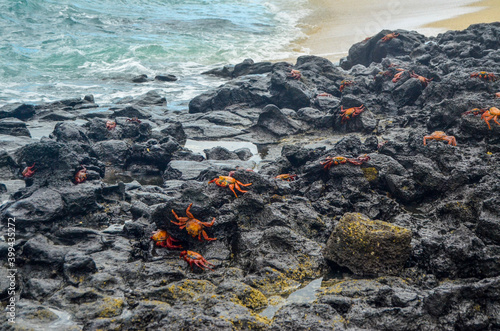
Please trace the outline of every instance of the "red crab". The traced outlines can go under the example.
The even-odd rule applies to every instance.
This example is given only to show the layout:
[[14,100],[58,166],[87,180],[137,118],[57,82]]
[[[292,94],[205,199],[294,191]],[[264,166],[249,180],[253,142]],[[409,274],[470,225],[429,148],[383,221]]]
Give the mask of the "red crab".
[[491,130],[491,127],[489,123],[490,120],[493,119],[493,121],[499,125],[500,125],[500,124],[498,121],[498,116],[500,116],[500,109],[499,109],[495,107],[491,107],[491,108],[483,113],[481,117],[487,124],[490,130]]
[[425,88],[428,84],[433,78],[429,79],[422,76],[418,75],[413,72],[412,72],[410,76],[410,77],[419,79],[419,80]]
[[116,126],[116,122],[109,120],[106,123],[106,128],[109,130],[113,130]]
[[136,117],[133,118],[129,118],[125,121],[130,122],[135,122],[139,124],[143,122]]
[[282,174],[277,176],[274,178],[280,179],[286,181],[294,181],[296,180],[298,176],[295,174]]
[[149,238],[156,242],[156,246],[162,247],[166,247],[170,249],[180,249],[183,247],[180,245],[174,245],[173,242],[178,242],[180,241],[176,239],[171,236],[167,231],[163,230],[156,230],[158,231],[153,231],[152,236]]
[[[220,176],[217,178],[215,178],[208,182],[210,185],[210,183],[214,183],[218,186],[223,187],[229,187],[236,197],[237,198],[238,197],[234,189],[235,188],[239,191],[243,193],[248,192],[241,189],[240,186],[244,186],[244,187],[252,185],[252,183],[250,183],[244,184],[234,178],[230,176]],[[230,175],[232,174],[231,172]]]
[[403,74],[404,74],[405,70],[403,69],[396,69],[398,72],[399,70],[399,72],[395,74],[392,80],[393,83],[395,83],[401,79]]
[[483,71],[479,72],[475,72],[470,75],[471,78],[476,77],[488,81],[495,81],[499,78],[492,73],[490,73]]
[[80,183],[84,182],[87,178],[87,171],[86,167],[82,165],[81,167],[83,168],[76,173],[75,177],[75,181],[77,184]]
[[381,39],[382,42],[387,42],[393,39],[398,37],[401,34],[393,32],[391,33],[390,33],[386,35],[382,38]]
[[213,271],[208,265],[214,266],[214,265],[207,261],[203,256],[198,253],[191,251],[185,251],[187,250],[180,252],[180,258],[182,258],[187,262],[188,262],[193,272],[193,264],[194,264],[203,270],[205,269],[203,268],[207,268]]
[[342,117],[341,124],[342,124],[346,121],[351,119],[352,118],[357,116],[365,110],[364,105],[359,106],[361,107],[354,107],[346,109],[343,109],[343,106],[341,106],[341,115],[340,113],[341,119]]
[[[388,67],[389,69],[385,71],[377,73],[385,77],[392,77],[395,75],[395,71],[401,72],[406,70],[399,68],[395,68],[395,66],[394,64],[390,64]],[[400,72],[399,74],[398,72],[399,76],[401,76]],[[391,69],[392,68],[394,69]]]
[[301,72],[298,70],[296,70],[292,69],[287,75],[287,77],[298,80],[301,78]]
[[456,145],[456,140],[454,136],[448,136],[442,131],[435,131],[429,136],[424,136],[423,141],[424,145],[426,145],[426,140],[440,140],[447,141],[449,145],[457,146]]
[[493,119],[493,121],[499,125],[500,125],[498,121],[498,116],[500,116],[500,109],[499,109],[495,107],[492,107],[488,109],[483,109],[475,108],[471,110],[464,113],[463,115],[471,114],[472,113],[473,115],[477,115],[481,114],[481,119],[483,119],[487,124],[489,129],[491,130],[491,125],[490,127],[489,121]]
[[33,165],[29,167],[26,167],[22,172],[23,177],[27,177],[26,178],[33,176],[35,172],[35,169],[33,169],[35,165],[35,163],[33,163]]
[[370,160],[369,156],[365,154],[365,155],[357,157],[358,158],[347,158],[342,156],[330,157],[326,157],[324,162],[320,162],[321,165],[323,165],[325,170],[329,170],[332,165],[335,165],[344,164],[348,162],[355,165],[361,165],[361,164]]
[[331,98],[334,96],[330,94],[325,92],[323,92],[318,94],[317,93],[316,98],[321,97],[326,97]]
[[339,88],[340,92],[343,92],[344,88],[347,86],[353,85],[355,83],[354,81],[346,80],[342,80]]
[[216,238],[209,238],[207,234],[203,229],[203,227],[211,227],[215,221],[215,216],[210,223],[206,222],[202,222],[194,218],[190,210],[192,203],[186,208],[186,215],[189,217],[179,217],[172,209],[172,213],[179,222],[170,221],[174,224],[178,225],[180,229],[186,229],[189,234],[194,237],[198,236],[198,240],[202,242],[202,235],[205,240],[210,241],[216,240]]
[[467,111],[462,114],[463,116],[465,115],[472,114],[476,116],[477,115],[483,114],[483,113],[487,111],[487,109],[479,108],[474,108],[474,109]]
[[498,93],[495,93],[496,98],[500,98],[500,92],[496,92]]

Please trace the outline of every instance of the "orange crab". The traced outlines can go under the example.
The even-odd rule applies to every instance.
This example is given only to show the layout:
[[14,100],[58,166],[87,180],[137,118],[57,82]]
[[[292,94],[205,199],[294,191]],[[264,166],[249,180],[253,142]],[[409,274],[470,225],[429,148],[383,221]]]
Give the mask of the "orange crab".
[[404,74],[405,70],[403,69],[396,69],[398,72],[399,70],[399,72],[395,74],[392,80],[393,83],[395,83],[401,79],[403,74]]
[[106,128],[109,130],[113,130],[116,126],[116,122],[109,120],[106,123]]
[[239,191],[243,193],[248,192],[246,191],[241,189],[240,186],[244,186],[244,187],[252,185],[252,183],[250,183],[244,184],[232,177],[232,171],[229,176],[220,176],[217,178],[215,178],[208,182],[210,185],[210,183],[214,183],[218,186],[223,187],[229,187],[236,197],[237,199],[238,197],[234,189],[235,188]]
[[496,98],[500,98],[500,92],[496,92],[498,93],[495,93]]
[[209,238],[207,234],[203,229],[203,227],[211,227],[215,221],[215,216],[210,223],[206,222],[202,222],[194,218],[190,210],[192,203],[186,208],[186,215],[189,217],[179,217],[172,209],[172,213],[179,222],[170,221],[174,224],[178,225],[180,229],[186,229],[189,234],[194,237],[198,236],[198,240],[202,242],[202,235],[205,240],[210,241],[216,240],[216,238]]
[[333,164],[334,165],[344,164],[348,162],[355,165],[361,165],[361,164],[370,160],[369,156],[365,154],[365,155],[357,157],[358,158],[347,158],[342,156],[330,157],[326,157],[324,162],[320,162],[321,165],[323,165],[325,170],[329,170]]
[[395,64],[391,64],[388,66],[388,70],[381,72],[377,73],[385,77],[395,77],[395,72],[396,70],[398,73],[396,73],[398,76],[399,77],[403,74],[399,73],[400,72],[405,71],[406,70],[399,68],[395,68],[396,65]]
[[481,117],[487,124],[490,130],[491,130],[491,125],[490,127],[489,121],[493,119],[493,121],[499,125],[500,125],[500,124],[498,121],[498,116],[500,116],[500,109],[499,109],[495,107],[491,107],[491,108],[483,113]]
[[498,121],[498,116],[500,116],[500,111],[497,107],[492,107],[488,109],[479,108],[475,108],[471,110],[464,113],[463,115],[471,114],[476,115],[480,115],[481,113],[481,119],[483,119],[487,124],[489,129],[491,130],[491,125],[490,127],[489,121],[493,119],[493,121],[499,125],[500,125]]
[[347,86],[353,85],[355,83],[354,81],[346,80],[342,80],[340,85],[339,88],[340,92],[343,92],[344,88]]
[[182,245],[174,245],[173,242],[178,242],[180,241],[176,239],[171,236],[167,231],[163,230],[156,230],[158,231],[153,231],[152,236],[149,238],[152,239],[156,244],[156,246],[162,247],[166,247],[170,249],[182,249]]
[[475,72],[470,75],[471,78],[476,77],[488,81],[496,81],[498,78],[492,73],[490,73],[483,71],[479,72]]
[[340,115],[342,119],[341,124],[342,124],[346,121],[351,119],[352,118],[357,116],[365,110],[364,105],[359,106],[361,107],[354,107],[346,109],[343,109],[343,106],[341,106],[341,113]]
[[454,136],[448,136],[442,131],[435,131],[429,136],[424,136],[423,140],[423,144],[426,145],[426,140],[440,140],[447,141],[449,145],[457,146],[456,140]]
[[75,177],[75,181],[77,184],[80,183],[84,182],[87,178],[87,171],[86,167],[82,165],[81,167],[83,168],[76,173]]
[[429,79],[419,75],[415,74],[415,72],[412,72],[410,76],[410,77],[415,78],[416,78],[421,82],[424,87],[426,87],[430,81],[432,81],[433,78]]
[[292,69],[287,75],[287,77],[289,77],[293,79],[299,80],[301,77],[301,72],[298,70],[296,70]]
[[32,164],[34,165],[25,168],[22,172],[23,177],[27,178],[33,176],[35,172],[35,169],[33,169],[35,165],[35,163]]
[[214,265],[207,261],[203,256],[198,253],[191,251],[185,251],[187,250],[180,252],[180,258],[184,259],[185,261],[189,263],[190,267],[193,272],[193,264],[197,266],[203,270],[207,268],[213,271],[208,265],[214,266]]
[[381,39],[382,42],[387,42],[393,39],[398,37],[401,34],[393,32],[391,33],[390,33],[386,35],[382,38]]
[[280,179],[286,181],[294,181],[296,180],[298,176],[295,174],[282,174],[275,177],[276,179]]

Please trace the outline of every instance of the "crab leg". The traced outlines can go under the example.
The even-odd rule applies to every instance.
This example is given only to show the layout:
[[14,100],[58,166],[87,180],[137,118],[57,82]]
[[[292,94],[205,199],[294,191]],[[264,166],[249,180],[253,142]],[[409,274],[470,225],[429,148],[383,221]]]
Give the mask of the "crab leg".
[[356,159],[352,159],[348,158],[347,161],[352,164],[356,165],[360,165],[364,162]]
[[177,220],[181,221],[181,218],[179,217],[178,216],[173,209],[171,210],[173,214]]
[[167,242],[167,247],[171,249],[178,248],[182,248],[182,246],[180,245],[175,245],[173,244],[174,240],[176,242],[180,242],[180,241],[171,237],[169,237],[168,239],[167,237],[166,244]]
[[491,130],[491,125],[490,127],[489,121],[490,121],[492,117],[490,116],[484,116],[483,114],[484,118],[484,119],[488,126],[489,130]]
[[450,145],[456,146],[456,141],[455,137],[448,137],[443,139],[446,139],[444,140],[449,142],[447,143]]
[[199,223],[206,227],[210,227],[214,224],[215,220],[215,216],[211,222],[202,222],[200,221]]
[[193,203],[191,203],[186,210],[186,214],[188,217],[189,218],[193,219],[194,217],[190,211],[190,209]]
[[238,197],[234,189],[235,184],[230,184],[229,187],[232,192],[233,192],[236,197],[237,199]]
[[198,237],[198,240],[202,242],[201,237],[203,234],[203,238],[208,241],[213,241],[217,239],[218,238],[209,238],[207,234],[204,230],[202,230]]
[[208,264],[214,266],[214,265],[209,262],[208,261],[204,259],[205,260],[197,261],[199,260],[194,261],[195,266],[196,265],[202,269],[207,268],[213,271],[214,270],[207,265]]
[[[239,191],[243,193],[244,193],[249,191],[242,190],[237,182],[234,184],[234,185],[238,191]],[[248,186],[248,184],[243,185],[242,183],[242,186]]]
[[498,116],[495,116],[493,119],[495,123],[497,123],[499,126],[500,124],[497,120],[498,118]]

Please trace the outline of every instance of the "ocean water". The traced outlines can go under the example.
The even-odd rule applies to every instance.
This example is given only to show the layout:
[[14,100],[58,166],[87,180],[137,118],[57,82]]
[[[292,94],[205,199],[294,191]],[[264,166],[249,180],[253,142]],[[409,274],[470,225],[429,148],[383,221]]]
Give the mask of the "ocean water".
[[[199,75],[203,71],[231,63],[235,64],[249,57],[257,61],[285,59],[297,56],[292,50],[294,40],[304,36],[298,26],[301,19],[308,13],[307,0],[295,0],[292,5],[288,0],[0,0],[0,106],[12,102],[40,103],[93,94],[97,104],[104,105],[124,96],[136,96],[157,88],[167,99],[169,109],[184,109],[193,97],[222,83],[221,79]],[[176,82],[163,82],[131,83],[131,78],[144,73],[151,78],[160,74],[173,74],[180,79]]]

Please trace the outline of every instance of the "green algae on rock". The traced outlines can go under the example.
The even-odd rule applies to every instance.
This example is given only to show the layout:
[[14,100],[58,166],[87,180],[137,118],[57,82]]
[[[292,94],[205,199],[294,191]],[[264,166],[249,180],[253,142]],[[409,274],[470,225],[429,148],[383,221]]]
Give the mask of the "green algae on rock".
[[324,253],[325,258],[348,268],[353,272],[357,274],[366,276],[381,275],[395,275],[399,273],[410,254],[411,250],[411,231],[405,228],[401,227],[385,222],[377,220],[371,220],[365,215],[358,213],[346,213],[341,219],[329,238]]

